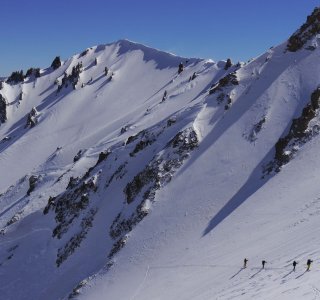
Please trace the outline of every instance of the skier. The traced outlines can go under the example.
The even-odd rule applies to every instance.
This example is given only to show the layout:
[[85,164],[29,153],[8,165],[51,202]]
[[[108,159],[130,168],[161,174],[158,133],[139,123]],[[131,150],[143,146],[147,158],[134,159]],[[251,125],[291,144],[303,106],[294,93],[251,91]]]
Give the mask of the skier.
[[295,261],[294,260],[292,266],[293,264],[293,270],[294,272],[297,264],[299,264]]
[[307,262],[307,271],[311,270],[310,269],[311,263],[314,262],[310,259],[308,259]]
[[165,90],[163,95],[162,102],[164,102],[167,98],[167,91]]
[[179,74],[184,70],[184,66],[182,62],[179,64],[178,73]]
[[247,266],[248,259],[246,258],[245,257],[244,262],[243,268],[246,268]]
[[262,269],[264,269],[266,262],[265,260],[262,260]]

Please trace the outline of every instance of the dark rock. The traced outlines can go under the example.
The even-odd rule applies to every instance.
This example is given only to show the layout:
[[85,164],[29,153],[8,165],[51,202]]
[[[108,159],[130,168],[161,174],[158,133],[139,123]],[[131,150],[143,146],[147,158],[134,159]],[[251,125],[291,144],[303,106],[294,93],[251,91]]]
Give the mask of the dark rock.
[[139,152],[144,149],[148,146],[153,144],[154,143],[156,139],[154,138],[150,138],[152,139],[147,139],[139,141],[136,145],[134,149],[130,154],[131,157],[138,153]]
[[73,188],[78,184],[79,184],[80,179],[78,178],[80,177],[73,177],[71,176],[69,180],[69,182],[67,186],[67,189],[71,189]]
[[[300,117],[293,119],[289,131],[285,136],[280,138],[275,145],[275,153],[274,160],[266,165],[264,169],[264,173],[269,173],[274,169],[277,173],[282,166],[288,163],[292,158],[295,151],[294,145],[301,145],[307,142],[312,137],[313,133],[312,129],[308,129],[309,124],[311,120],[315,117],[319,108],[320,100],[320,87],[312,93],[310,102],[304,107]],[[287,148],[290,146],[290,149]]]
[[141,131],[139,134],[131,136],[127,139],[126,144],[127,145],[131,143],[136,140],[139,136],[140,133],[141,135]]
[[7,110],[6,112],[7,104],[5,99],[0,93],[0,124],[3,123],[5,123],[7,120]]
[[70,75],[67,75],[65,72],[64,76],[61,81],[61,85],[58,86],[58,88],[57,92],[59,92],[63,87],[67,88],[70,84],[73,88],[74,89],[76,89],[76,85],[78,84],[80,77],[80,73],[82,72],[83,68],[83,66],[81,62],[72,68],[72,71]]
[[52,197],[50,196],[48,200],[48,202],[45,208],[44,209],[43,214],[47,214],[49,212],[50,208],[54,206],[55,205],[55,201],[56,197]]
[[83,51],[79,56],[79,58],[80,58],[88,54],[89,50],[90,49],[87,49]]
[[80,161],[81,156],[82,158],[83,150],[80,149],[76,155],[73,159],[73,161],[74,163],[78,161],[79,159]]
[[311,15],[308,16],[306,21],[289,39],[287,45],[287,50],[291,52],[295,52],[299,50],[311,39],[316,35],[320,33],[320,8],[318,7],[316,8],[315,8]]
[[24,75],[22,70],[20,71],[16,71],[12,72],[12,73],[8,78],[6,82],[9,83],[11,83],[16,84],[24,81]]
[[31,111],[28,115],[27,118],[27,122],[25,126],[26,129],[28,127],[33,128],[38,122],[38,112],[34,106]]
[[60,56],[59,56],[55,57],[55,58],[52,63],[51,66],[54,70],[58,69],[61,65],[61,63]]
[[111,150],[108,149],[108,150],[101,152],[100,153],[97,161],[95,166],[96,166],[102,162],[106,160],[111,153]]
[[59,248],[57,256],[56,263],[58,267],[76,250],[76,248],[80,247],[81,242],[83,241],[91,227],[92,227],[92,223],[95,215],[97,211],[97,209],[91,209],[87,214],[85,218],[82,219],[80,226],[80,232],[73,236],[67,243],[64,248]]
[[186,158],[188,158],[190,152],[198,146],[198,139],[195,132],[192,128],[188,128],[177,134],[166,146],[163,153],[154,157],[146,167],[134,177],[132,181],[127,184],[124,190],[126,197],[127,204],[132,204],[137,198],[141,199],[137,205],[134,213],[128,218],[124,218],[120,213],[113,222],[110,228],[110,236],[114,239],[116,239],[131,231],[135,225],[139,223],[148,213],[148,209],[146,209],[146,203],[154,201],[157,189],[169,182],[176,171],[183,163]]
[[209,91],[209,94],[213,94],[217,92],[218,91],[222,91],[223,89],[223,88],[234,85],[238,85],[239,83],[237,79],[236,73],[231,73],[220,79],[218,83],[213,85]]
[[225,65],[224,69],[227,70],[232,66],[232,63],[230,58],[228,58]]
[[123,134],[129,130],[129,126],[124,126],[123,128],[122,126],[120,133]]
[[108,255],[109,260],[110,259],[119,251],[125,246],[127,239],[126,237],[124,237],[120,238],[116,243],[115,242],[111,250]]

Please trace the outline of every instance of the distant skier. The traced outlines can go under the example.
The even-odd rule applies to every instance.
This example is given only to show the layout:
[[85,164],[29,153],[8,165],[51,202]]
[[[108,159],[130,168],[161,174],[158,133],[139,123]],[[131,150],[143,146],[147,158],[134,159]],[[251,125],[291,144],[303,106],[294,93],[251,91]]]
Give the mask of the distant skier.
[[165,90],[162,98],[162,102],[164,102],[167,98],[167,91]]
[[311,270],[310,269],[311,263],[314,261],[310,259],[308,259],[307,262],[307,271]]
[[299,264],[295,261],[294,260],[292,266],[293,264],[293,271],[295,271],[296,267],[297,264]]
[[264,260],[262,260],[262,269],[266,268],[265,267],[266,261]]
[[245,257],[244,262],[243,268],[246,268],[247,266],[248,259],[246,258]]
[[184,66],[182,62],[179,64],[178,73],[179,74],[184,70]]

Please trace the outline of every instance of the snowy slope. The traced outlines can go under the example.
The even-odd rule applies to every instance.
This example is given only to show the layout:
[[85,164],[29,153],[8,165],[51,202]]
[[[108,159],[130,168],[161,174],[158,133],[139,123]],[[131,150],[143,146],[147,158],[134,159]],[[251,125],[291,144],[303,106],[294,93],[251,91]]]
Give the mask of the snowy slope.
[[[7,102],[7,121],[0,126],[0,209],[1,237],[0,259],[1,295],[5,299],[181,299],[314,299],[320,295],[319,276],[318,234],[320,201],[318,189],[319,157],[319,94],[320,73],[318,35],[312,34],[297,51],[287,51],[287,42],[275,47],[250,62],[227,67],[226,62],[182,58],[125,40],[108,45],[93,47],[63,62],[61,67],[42,70],[40,78],[26,78],[23,83],[13,84],[4,83],[0,92]],[[70,80],[67,87],[58,87],[80,63],[74,90]],[[24,126],[33,107],[35,126]],[[315,260],[310,272],[305,272],[307,258]],[[248,268],[242,269],[243,257],[249,258]],[[299,262],[296,272],[292,272],[293,259]],[[266,270],[261,270],[261,259],[267,260]],[[178,64],[184,63],[184,70],[178,75]],[[296,33],[313,28],[306,26]]]
[[[310,142],[302,146],[295,158],[277,174],[268,175],[263,180],[263,166],[273,159],[275,142],[287,131],[292,119],[300,115],[302,110],[319,83],[319,65],[314,63],[319,60],[319,50],[296,53],[283,53],[285,45],[281,45],[258,58],[238,71],[240,82],[230,93],[234,96],[232,108],[222,116],[210,95],[207,99],[206,104],[195,120],[195,126],[201,129],[202,140],[198,149],[176,177],[174,183],[165,187],[158,195],[150,217],[145,219],[137,228],[117,257],[115,266],[106,274],[102,274],[90,281],[91,289],[85,289],[83,299],[204,299],[313,299],[319,295],[318,217],[320,204],[318,187],[319,167],[318,147],[320,137],[314,136]],[[250,141],[252,127],[265,117],[261,131]],[[312,258],[315,265],[311,272],[305,273],[307,258]],[[249,257],[249,268],[242,270],[243,257]],[[293,259],[299,260],[297,272],[291,272]],[[261,259],[267,260],[267,270],[261,270]]]
[[[119,212],[124,209],[123,198],[123,189],[137,172],[180,131],[189,127],[201,107],[200,103],[205,96],[207,87],[226,73],[224,61],[218,65],[210,61],[191,59],[184,59],[127,41],[120,41],[113,44],[90,48],[85,55],[77,55],[66,61],[56,70],[49,68],[41,71],[41,78],[27,80],[22,84],[9,84],[5,83],[1,92],[7,103],[7,120],[0,128],[2,138],[0,163],[2,172],[1,188],[3,192],[0,200],[2,209],[0,219],[3,235],[2,239],[3,293],[7,299],[27,298],[34,299],[41,299],[46,295],[56,299],[69,293],[80,280],[97,271],[107,263],[106,255],[115,242],[108,234],[107,229]],[[56,197],[65,191],[71,178],[82,176],[96,163],[100,153],[112,148],[114,163],[105,165],[99,184],[102,188],[95,194],[91,196],[89,213],[94,211],[97,232],[92,232],[81,246],[84,251],[75,251],[75,262],[65,263],[58,267],[57,252],[68,245],[68,241],[78,234],[82,219],[88,220],[88,212],[75,212],[79,220],[75,221],[68,236],[61,240],[51,236],[57,225],[52,213],[44,216],[42,212],[50,197]],[[148,130],[150,137],[155,144],[144,156],[135,158],[131,153],[135,150],[135,146],[128,143],[128,137],[138,134],[143,135],[143,130]],[[64,73],[70,74],[72,67],[82,62],[83,67],[75,91],[69,86],[58,91],[54,81],[58,78],[60,84]],[[111,191],[105,191],[105,182],[122,164],[128,164],[127,177],[120,186],[110,187]],[[32,128],[26,127],[27,116],[34,106],[37,111],[37,125]],[[93,239],[96,251],[96,259],[83,266],[82,262],[93,252],[89,246]],[[186,66],[182,74],[177,75],[178,65],[182,60]],[[103,199],[114,193],[114,203],[103,203]],[[31,182],[35,175],[36,187],[34,191],[30,190]],[[198,74],[197,78],[188,82],[194,71]],[[110,70],[105,77],[105,66]],[[163,95],[166,90],[167,96],[163,102]],[[96,240],[104,241],[97,246]],[[22,91],[22,100],[18,100]],[[11,260],[11,251],[15,258]],[[20,279],[16,280],[17,273]],[[61,288],[57,289],[57,283]]]

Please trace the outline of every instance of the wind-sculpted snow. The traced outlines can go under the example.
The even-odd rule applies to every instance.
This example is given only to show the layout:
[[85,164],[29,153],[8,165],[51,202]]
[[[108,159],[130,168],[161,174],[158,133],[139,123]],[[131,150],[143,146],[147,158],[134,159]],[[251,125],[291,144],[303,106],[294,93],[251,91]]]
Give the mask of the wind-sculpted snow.
[[160,70],[168,68],[177,66],[181,62],[189,64],[195,64],[201,60],[193,58],[191,59],[184,59],[184,60],[180,57],[162,51],[156,50],[134,42],[127,40],[121,40],[117,43],[119,44],[119,48],[118,52],[120,55],[129,53],[132,51],[141,51],[143,54],[143,60],[147,62],[152,61],[156,64],[156,68],[160,69]]

